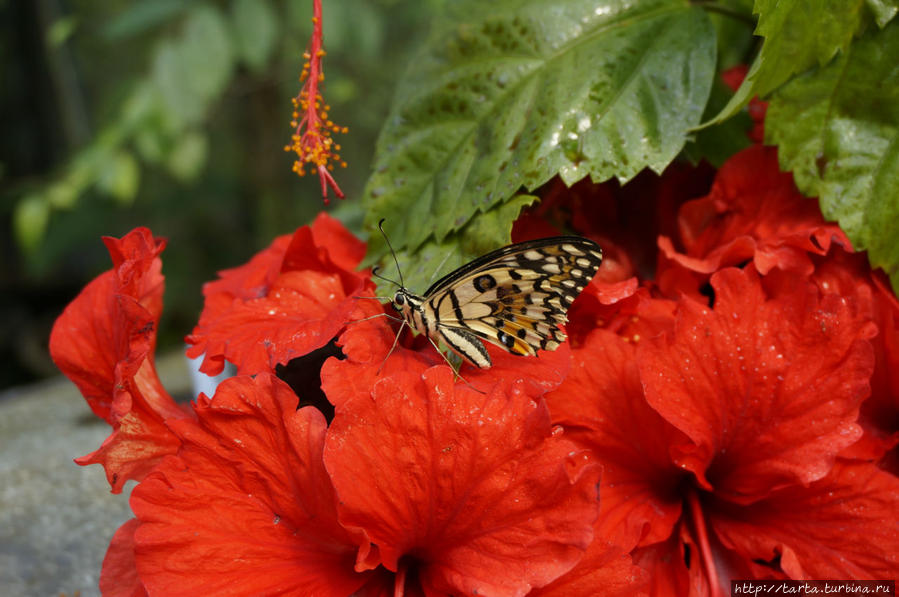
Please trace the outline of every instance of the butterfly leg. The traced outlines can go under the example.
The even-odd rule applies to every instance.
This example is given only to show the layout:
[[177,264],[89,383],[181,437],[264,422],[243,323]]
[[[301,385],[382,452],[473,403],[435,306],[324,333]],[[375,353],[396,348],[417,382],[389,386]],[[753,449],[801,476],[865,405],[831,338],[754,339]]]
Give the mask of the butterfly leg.
[[[377,371],[377,375],[380,375],[382,369],[387,360],[395,349],[398,343],[400,337],[404,328],[408,324],[405,319],[401,320],[401,324],[400,328],[397,333],[394,341],[392,345],[390,350],[382,362]],[[390,317],[389,315],[385,314],[383,315]]]
[[[472,389],[481,394],[485,394],[487,393],[475,387],[463,377],[461,375],[459,371],[441,350],[435,341],[430,336],[426,336],[431,344],[435,349],[443,358],[453,371],[456,378],[461,380]],[[461,368],[461,362],[459,366]]]

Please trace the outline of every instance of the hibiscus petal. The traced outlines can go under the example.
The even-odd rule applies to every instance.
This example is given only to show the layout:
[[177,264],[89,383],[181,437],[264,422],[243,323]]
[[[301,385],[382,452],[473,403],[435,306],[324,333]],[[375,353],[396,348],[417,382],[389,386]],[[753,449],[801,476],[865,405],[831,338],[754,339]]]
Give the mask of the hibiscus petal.
[[233,594],[284,594],[349,595],[362,586],[370,575],[353,571],[358,552],[361,563],[368,555],[368,542],[362,534],[348,532],[337,523],[334,493],[320,458],[327,424],[319,411],[309,407],[296,410],[297,398],[285,383],[262,373],[254,379],[238,377],[223,381],[212,400],[201,395],[196,406],[198,422],[184,421],[172,425],[185,444],[177,457],[169,457],[132,492],[131,506],[141,523],[135,534],[137,570],[148,591],[166,595],[190,595],[226,592]]
[[216,297],[228,298],[218,308],[225,308],[235,297],[246,300],[263,297],[280,273],[284,257],[293,235],[287,234],[275,238],[270,245],[255,255],[246,263],[240,266],[220,271],[218,279],[203,284],[203,293],[207,302],[204,306],[203,315],[214,318],[219,310],[211,307],[208,303]]
[[[825,255],[833,243],[849,248],[852,244],[836,224],[825,222],[816,201],[804,198],[795,187],[791,174],[780,172],[776,148],[755,145],[736,154],[721,167],[711,190],[707,196],[684,203],[679,212],[680,238],[687,252],[678,252],[669,236],[660,236],[658,245],[667,260],[662,263],[668,267],[681,267],[703,274],[707,274],[752,260],[757,270],[765,275],[774,268],[809,275],[815,267],[809,255]],[[673,279],[662,271],[658,274],[660,280]],[[675,288],[666,288],[665,292],[673,296]]]
[[532,587],[545,585],[573,567],[592,539],[592,525],[597,513],[596,486],[598,471],[572,443],[551,430],[545,406],[526,391],[534,389],[528,384],[517,384],[507,392],[502,383],[487,395],[455,382],[450,368],[441,365],[420,373],[398,373],[378,382],[368,398],[360,397],[338,410],[328,434],[324,459],[338,495],[341,522],[346,526],[362,528],[378,546],[385,568],[415,575],[426,593],[489,594],[524,595]]
[[421,373],[430,367],[442,363],[442,358],[433,351],[427,352],[409,349],[403,346],[403,341],[410,341],[412,334],[406,329],[396,347],[393,347],[398,331],[388,324],[383,305],[374,301],[360,301],[358,315],[360,320],[354,322],[342,333],[337,342],[344,355],[344,359],[330,358],[324,364],[321,371],[322,389],[332,404],[339,409],[347,401],[360,396],[369,396],[372,388],[378,379],[403,371]]
[[166,244],[145,228],[137,228],[121,239],[104,238],[115,267],[91,282],[65,310],[55,323],[50,340],[50,351],[55,363],[79,388],[94,412],[113,426],[114,431],[99,450],[76,460],[78,464],[102,463],[113,492],[118,493],[128,479],[140,480],[164,455],[174,453],[180,444],[164,425],[165,419],[189,417],[187,413],[176,404],[161,385],[153,363],[157,327],[162,307],[163,280],[159,255]]
[[782,568],[791,578],[806,579],[836,578],[871,579],[896,578],[899,573],[899,528],[896,523],[896,513],[899,506],[899,479],[869,463],[857,463],[841,461],[836,464],[828,476],[806,487],[796,485],[773,493],[765,499],[749,506],[737,507],[723,503],[711,507],[710,523],[720,539],[748,559],[770,561],[779,555]]
[[687,298],[681,302],[676,330],[670,337],[650,339],[639,346],[638,361],[647,399],[656,411],[690,437],[692,442],[674,447],[679,464],[695,473],[702,486],[745,503],[762,497],[776,488],[797,482],[809,483],[826,475],[839,451],[858,440],[862,432],[856,421],[861,400],[867,396],[874,357],[868,340],[874,332],[871,322],[857,314],[848,299],[834,295],[819,296],[813,284],[806,284],[804,290],[768,300],[754,271],[730,269],[714,274],[715,304],[714,311]]
[[564,342],[553,351],[539,351],[536,356],[525,356],[515,355],[489,343],[485,344],[493,364],[489,369],[478,369],[467,366],[460,370],[466,381],[476,388],[486,390],[498,382],[504,383],[507,387],[522,382],[532,383],[532,393],[538,395],[558,387],[568,374],[570,366],[570,348],[568,342]]
[[311,226],[311,230],[316,246],[328,248],[328,258],[342,271],[351,272],[355,270],[366,254],[366,244],[357,238],[342,225],[340,221],[332,217],[325,212],[321,212],[316,218]]
[[134,533],[139,525],[139,520],[132,518],[121,526],[114,535],[104,558],[99,584],[101,594],[105,597],[145,597],[147,593],[137,574],[134,555]]
[[674,319],[673,315],[676,303],[674,301],[652,298],[648,286],[635,288],[633,292],[625,296],[613,297],[603,290],[591,292],[592,283],[577,299],[569,312],[569,322],[566,327],[572,346],[578,349],[584,342],[584,338],[598,328],[604,328],[638,343],[640,339],[658,335],[672,328]]
[[[650,580],[649,594],[653,597],[678,597],[708,594],[708,584],[699,572],[702,568],[698,558],[686,557],[685,551],[692,553],[699,553],[689,536],[682,536],[677,527],[675,531],[668,540],[637,549],[633,553],[633,562],[649,572]],[[691,565],[688,569],[687,560]]]
[[875,366],[871,381],[871,395],[862,405],[859,423],[865,428],[865,437],[841,455],[848,456],[851,449],[854,457],[877,460],[899,443],[899,369],[896,365],[899,361],[899,302],[890,287],[889,282],[882,270],[871,271],[865,253],[855,254],[840,250],[833,250],[817,266],[813,279],[822,291],[857,297],[860,312],[870,314],[878,328],[878,334],[872,341],[875,357]]
[[603,597],[637,597],[647,594],[649,575],[645,570],[634,564],[630,555],[620,547],[601,539],[599,533],[577,566],[549,585],[531,592],[527,597],[595,597],[600,587]]
[[358,301],[353,296],[372,293],[368,272],[355,272],[364,252],[364,244],[353,237],[337,220],[322,213],[311,226],[300,227],[291,237],[282,237],[244,266],[220,273],[221,279],[204,286],[206,302],[198,324],[186,340],[191,346],[186,353],[193,358],[206,354],[199,370],[211,375],[221,373],[226,360],[237,365],[237,374],[254,374],[264,371],[273,372],[276,366],[305,355],[327,344],[350,320]]
[[603,467],[601,483],[601,511],[597,528],[599,536],[629,549],[638,544],[650,544],[668,537],[681,513],[681,498],[676,489],[684,474],[673,465],[668,452],[669,444],[683,440],[683,434],[666,421],[646,403],[635,358],[636,350],[633,344],[607,330],[598,329],[588,336],[583,346],[574,351],[572,372],[560,388],[545,397],[554,422],[563,426],[571,439],[592,450]]
[[50,338],[50,351],[56,365],[78,386],[94,413],[112,423],[112,404],[116,382],[116,367],[123,361],[129,361],[127,367],[132,375],[155,346],[155,331],[161,311],[163,286],[159,256],[165,245],[163,240],[153,238],[149,230],[139,227],[121,239],[105,239],[116,268],[102,274],[88,284],[66,308],[55,323]]
[[[146,401],[139,399],[129,400],[129,411],[119,417],[114,426],[114,431],[97,450],[74,460],[78,465],[102,464],[113,493],[120,493],[128,480],[141,480],[167,455],[176,453],[180,446],[180,440],[172,434],[166,423],[166,419],[160,416],[146,405]],[[168,421],[188,416],[184,412],[179,412]],[[121,403],[125,401],[126,396],[122,395],[116,400]]]

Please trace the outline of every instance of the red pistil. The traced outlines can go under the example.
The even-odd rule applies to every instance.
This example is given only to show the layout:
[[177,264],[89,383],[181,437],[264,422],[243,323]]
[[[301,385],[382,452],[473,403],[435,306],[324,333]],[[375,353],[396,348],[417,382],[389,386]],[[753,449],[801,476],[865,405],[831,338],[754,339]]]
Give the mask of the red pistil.
[[707,579],[709,584],[711,597],[722,597],[717,571],[709,543],[707,530],[702,509],[696,489],[691,487],[687,492],[686,498],[690,516],[692,520],[696,539],[700,551],[699,555],[705,569]]
[[313,0],[313,31],[308,51],[304,53],[305,62],[299,80],[304,83],[300,92],[292,101],[294,107],[291,124],[295,131],[291,138],[291,144],[284,147],[286,151],[294,151],[298,156],[292,168],[300,177],[306,174],[305,165],[310,163],[319,176],[325,205],[329,204],[328,187],[332,189],[339,198],[345,198],[343,193],[329,171],[334,167],[332,161],[346,168],[346,162],[340,161],[339,151],[341,145],[334,143],[331,133],[348,133],[347,127],[340,127],[328,118],[330,107],[326,104],[319,90],[319,85],[325,80],[320,61],[325,54],[322,42],[322,13],[320,0]]
[[401,559],[398,563],[398,568],[395,575],[394,590],[394,597],[404,597],[404,590],[408,568],[407,564]]

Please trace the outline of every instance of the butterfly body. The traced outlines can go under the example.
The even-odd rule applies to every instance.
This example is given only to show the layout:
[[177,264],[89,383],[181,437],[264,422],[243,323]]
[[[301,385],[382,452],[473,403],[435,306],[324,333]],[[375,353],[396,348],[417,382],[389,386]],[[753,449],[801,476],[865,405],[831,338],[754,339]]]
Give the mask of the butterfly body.
[[513,244],[487,254],[457,269],[435,283],[421,296],[401,287],[394,296],[392,303],[408,325],[436,342],[442,342],[461,358],[480,368],[489,368],[492,363],[483,341],[489,342],[513,354],[523,356],[536,355],[537,350],[554,350],[566,338],[560,326],[566,323],[568,307],[594,276],[602,260],[601,247],[588,239],[572,236],[561,236]]

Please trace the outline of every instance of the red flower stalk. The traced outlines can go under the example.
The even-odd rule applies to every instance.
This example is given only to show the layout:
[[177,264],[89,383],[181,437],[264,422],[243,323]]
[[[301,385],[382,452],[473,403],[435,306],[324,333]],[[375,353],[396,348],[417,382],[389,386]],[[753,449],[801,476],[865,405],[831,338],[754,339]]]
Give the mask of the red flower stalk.
[[347,164],[339,159],[340,145],[335,143],[331,137],[332,133],[348,133],[347,127],[341,127],[329,119],[328,114],[330,107],[325,103],[319,88],[325,79],[321,62],[326,53],[323,47],[321,0],[313,0],[313,31],[309,46],[304,55],[305,62],[299,80],[303,84],[300,93],[292,100],[293,108],[291,126],[295,131],[291,138],[291,144],[285,147],[285,151],[292,151],[298,154],[292,170],[302,177],[306,174],[305,165],[310,163],[320,179],[322,194],[325,204],[329,204],[328,193],[329,186],[341,200],[345,196],[330,173],[333,169],[333,161],[345,168]]

